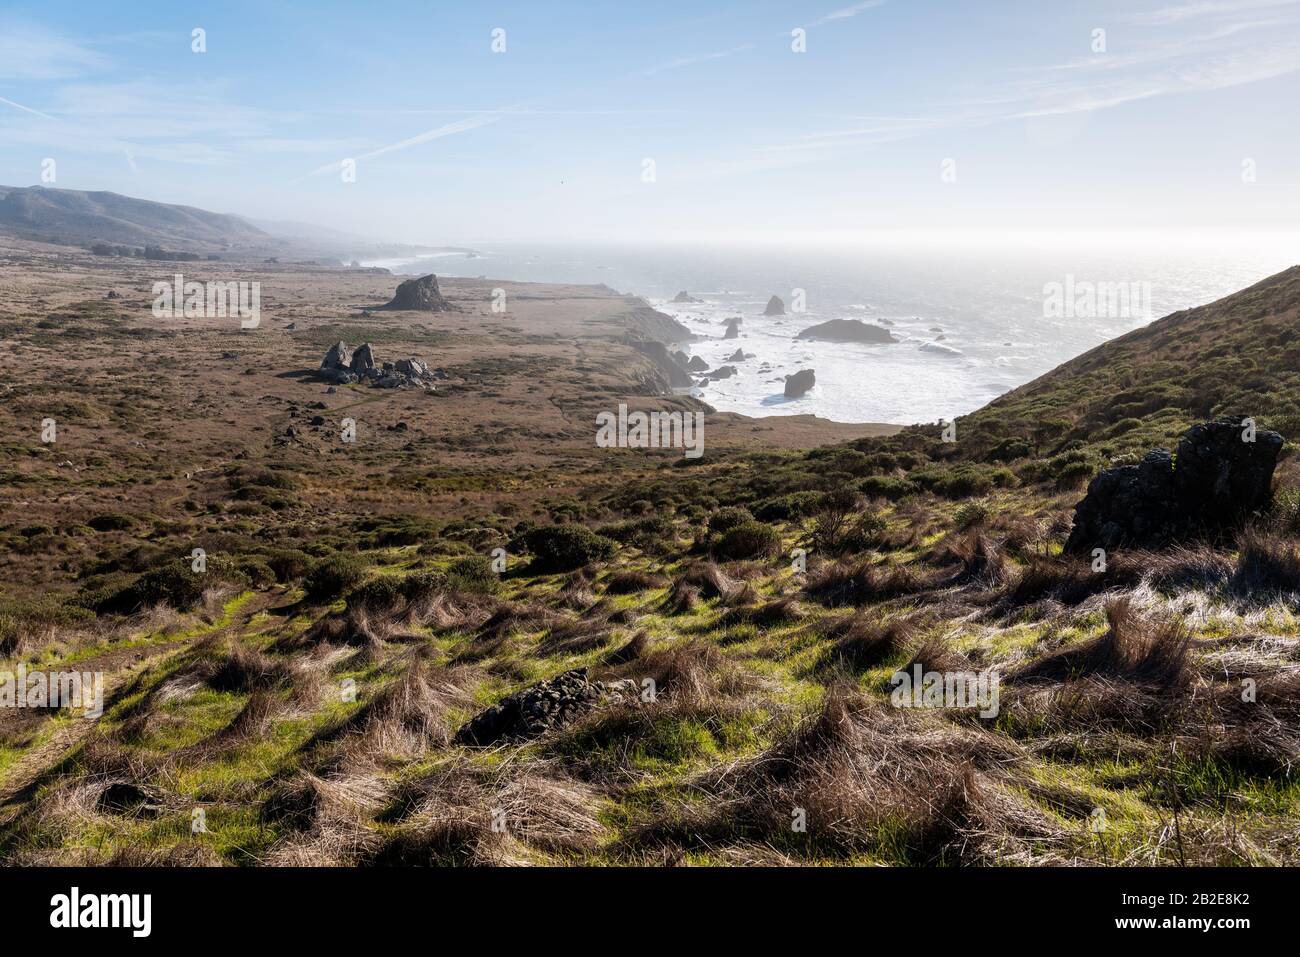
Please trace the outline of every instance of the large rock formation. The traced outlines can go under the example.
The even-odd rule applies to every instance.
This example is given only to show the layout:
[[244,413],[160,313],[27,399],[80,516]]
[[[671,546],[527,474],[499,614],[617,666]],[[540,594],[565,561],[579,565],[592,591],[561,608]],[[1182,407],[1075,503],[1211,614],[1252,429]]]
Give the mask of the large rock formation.
[[369,343],[365,343],[353,352],[340,340],[328,350],[319,368],[318,377],[333,384],[349,384],[364,381],[383,388],[396,388],[411,385],[431,391],[435,388],[434,379],[447,377],[444,372],[432,372],[423,361],[413,357],[379,364]]
[[381,308],[391,310],[440,311],[448,311],[451,307],[441,295],[435,275],[430,274],[417,278],[404,281],[399,284],[392,300]]
[[764,316],[778,316],[785,315],[785,309],[783,301],[780,297],[773,295],[769,300],[764,311]]
[[1182,436],[1175,456],[1165,449],[1153,449],[1137,464],[1104,469],[1091,481],[1084,499],[1076,506],[1073,528],[1064,548],[1071,553],[1090,553],[1095,547],[1109,550],[1121,546],[1156,548],[1195,538],[1221,539],[1253,514],[1264,511],[1270,505],[1272,476],[1284,439],[1276,432],[1262,431],[1251,434],[1241,418],[1231,417],[1195,425]]
[[806,369],[787,376],[785,380],[784,395],[788,398],[795,398],[803,396],[815,385],[815,372],[811,369]]
[[688,294],[688,292],[683,290],[678,292],[671,302],[677,303],[697,303],[702,301]]
[[807,328],[800,332],[796,338],[803,339],[814,339],[837,342],[892,343],[899,341],[889,332],[883,328],[854,319],[835,319]]

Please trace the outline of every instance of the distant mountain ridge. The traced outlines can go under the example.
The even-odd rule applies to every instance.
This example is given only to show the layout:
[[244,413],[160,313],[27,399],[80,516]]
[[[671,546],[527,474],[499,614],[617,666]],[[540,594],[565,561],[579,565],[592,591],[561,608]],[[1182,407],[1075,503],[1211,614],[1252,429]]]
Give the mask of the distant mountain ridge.
[[199,253],[211,253],[238,249],[269,250],[283,245],[283,241],[238,216],[211,212],[193,207],[156,202],[104,191],[85,191],[36,187],[0,187],[0,231],[24,239],[75,245],[104,244],[142,247],[150,245]]

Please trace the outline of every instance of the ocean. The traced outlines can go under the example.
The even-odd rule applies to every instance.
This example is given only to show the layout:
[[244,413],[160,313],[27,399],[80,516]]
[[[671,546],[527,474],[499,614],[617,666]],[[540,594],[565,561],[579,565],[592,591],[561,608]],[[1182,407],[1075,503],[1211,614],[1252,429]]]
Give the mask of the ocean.
[[[928,423],[964,414],[1103,342],[1172,312],[1210,302],[1300,262],[1300,244],[1287,237],[1221,237],[1130,240],[1049,238],[1001,242],[964,237],[949,243],[926,239],[780,247],[747,243],[571,244],[479,243],[475,259],[461,253],[368,262],[400,273],[492,278],[516,281],[599,283],[642,298],[675,317],[702,338],[687,348],[711,366],[735,365],[738,375],[693,390],[714,408],[755,416],[810,413],[840,422]],[[855,319],[887,329],[898,341],[880,346],[795,339],[803,329],[831,319]],[[783,398],[784,375],[808,368],[815,370],[816,386],[800,399]],[[763,309],[773,294],[785,301],[786,316],[764,317]],[[739,339],[722,339],[727,318],[741,318]],[[701,301],[672,303],[679,290]],[[753,358],[727,362],[737,348]]]

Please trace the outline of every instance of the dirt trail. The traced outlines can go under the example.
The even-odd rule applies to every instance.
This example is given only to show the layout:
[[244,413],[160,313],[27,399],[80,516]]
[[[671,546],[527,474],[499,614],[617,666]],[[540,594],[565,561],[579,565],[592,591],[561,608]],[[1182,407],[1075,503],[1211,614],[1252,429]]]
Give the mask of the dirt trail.
[[[74,668],[81,671],[104,672],[104,711],[108,712],[121,693],[140,673],[151,666],[163,664],[200,640],[223,634],[240,634],[257,615],[272,608],[281,594],[277,592],[256,592],[233,612],[229,621],[217,624],[180,640],[144,647],[108,649],[101,655],[77,661]],[[22,801],[13,804],[44,772],[55,765],[98,726],[99,720],[80,719],[67,722],[57,729],[51,738],[27,752],[0,775],[0,827],[5,826],[24,806]],[[50,721],[52,712],[41,712],[45,717],[38,724]]]

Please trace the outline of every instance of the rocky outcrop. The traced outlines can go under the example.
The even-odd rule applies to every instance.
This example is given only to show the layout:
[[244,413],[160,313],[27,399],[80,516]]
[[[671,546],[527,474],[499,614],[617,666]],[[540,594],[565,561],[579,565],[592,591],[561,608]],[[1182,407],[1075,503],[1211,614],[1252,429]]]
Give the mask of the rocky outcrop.
[[619,317],[624,327],[632,338],[652,340],[669,345],[694,341],[698,337],[685,326],[674,318],[651,307],[642,300],[629,297],[628,301],[630,308]]
[[538,683],[504,698],[501,702],[482,711],[459,729],[455,737],[456,742],[463,745],[482,747],[505,741],[524,741],[563,727],[604,704],[633,703],[639,700],[636,683],[626,679],[608,684],[588,680],[585,669],[575,669]]
[[664,343],[655,340],[629,339],[628,344],[652,360],[665,381],[667,388],[658,388],[653,391],[666,392],[674,388],[689,388],[693,383],[686,366],[675,357],[682,354],[671,351]]
[[744,352],[740,349],[738,349],[725,361],[734,362],[744,361],[753,357],[752,355]]
[[702,301],[691,296],[684,290],[678,292],[671,302],[677,303],[698,303]]
[[785,309],[783,300],[774,294],[769,300],[764,310],[764,316],[778,316],[785,315]]
[[688,371],[706,371],[709,367],[707,362],[700,356],[691,356],[687,364]]
[[365,343],[353,352],[342,340],[330,347],[323,359],[317,374],[318,378],[334,384],[348,384],[365,381],[382,388],[396,388],[408,386],[415,386],[431,391],[435,389],[435,379],[447,377],[441,370],[433,371],[421,360],[412,357],[379,364],[369,343]]
[[421,277],[404,281],[399,284],[392,300],[380,308],[390,310],[433,311],[433,312],[448,311],[452,308],[441,295],[435,275],[430,274]]
[[815,384],[815,373],[813,369],[800,370],[793,374],[786,376],[784,387],[784,395],[788,398],[798,398],[807,393]]
[[1253,514],[1264,512],[1270,505],[1272,476],[1284,439],[1272,431],[1249,432],[1241,417],[1229,417],[1195,425],[1181,437],[1175,455],[1164,449],[1150,450],[1139,463],[1101,470],[1090,484],[1083,500],[1076,506],[1073,527],[1065,547],[1068,552],[1086,554],[1097,548],[1109,550],[1122,546],[1156,548],[1196,538],[1216,540],[1227,536]]
[[797,339],[814,339],[838,342],[853,342],[877,344],[892,343],[899,341],[892,334],[883,328],[854,319],[834,319],[805,329],[798,334]]
[[740,320],[737,318],[727,319],[725,332],[723,338],[726,339],[735,339],[739,337],[739,330]]
[[725,365],[705,375],[705,381],[723,380],[728,379],[736,375],[738,371],[734,366]]

